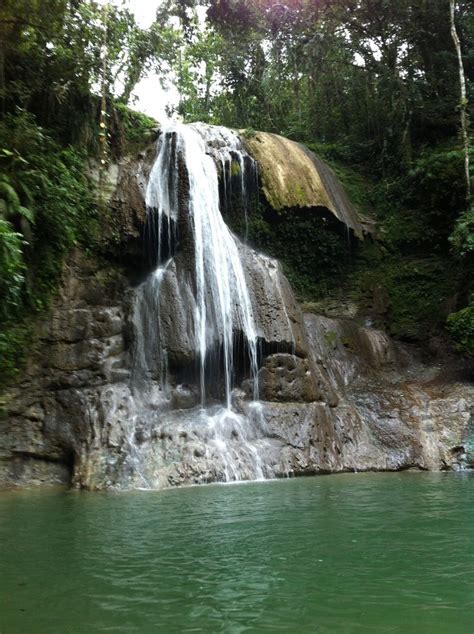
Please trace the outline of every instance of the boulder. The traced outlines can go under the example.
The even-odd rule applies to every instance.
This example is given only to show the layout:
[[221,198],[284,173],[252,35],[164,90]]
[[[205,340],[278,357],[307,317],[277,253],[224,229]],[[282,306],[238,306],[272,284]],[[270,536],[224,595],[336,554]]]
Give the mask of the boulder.
[[246,148],[251,156],[258,162],[259,174],[263,191],[268,202],[273,209],[280,210],[284,208],[307,207],[323,207],[331,211],[341,222],[354,231],[356,236],[361,237],[367,228],[363,226],[363,222],[331,168],[312,152],[300,144],[278,135],[264,132],[258,132],[252,136],[244,138]]

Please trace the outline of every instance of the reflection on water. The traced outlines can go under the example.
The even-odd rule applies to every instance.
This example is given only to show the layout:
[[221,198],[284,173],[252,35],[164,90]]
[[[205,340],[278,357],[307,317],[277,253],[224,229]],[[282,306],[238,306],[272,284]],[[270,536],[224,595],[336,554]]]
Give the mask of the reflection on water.
[[111,494],[89,494],[73,492],[5,493],[0,494],[0,630],[2,634],[109,632],[206,632],[395,633],[474,633],[474,476],[467,474],[404,474],[350,475],[228,486],[213,486],[158,492]]

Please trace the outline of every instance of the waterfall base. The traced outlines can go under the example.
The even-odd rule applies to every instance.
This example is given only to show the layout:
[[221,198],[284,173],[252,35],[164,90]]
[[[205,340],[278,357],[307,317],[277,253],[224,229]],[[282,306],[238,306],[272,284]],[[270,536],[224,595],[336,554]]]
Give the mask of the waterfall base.
[[[238,479],[268,478],[331,472],[417,468],[434,470],[462,468],[474,397],[474,387],[457,362],[445,361],[443,367],[418,361],[410,350],[401,350],[382,332],[356,326],[355,322],[308,315],[306,321],[308,356],[305,360],[288,352],[275,354],[270,346],[260,372],[262,400],[258,407],[249,400],[244,388],[233,392],[232,404],[235,414],[212,406],[203,418],[193,390],[178,383],[166,395],[155,381],[141,398],[146,404],[140,412],[130,387],[131,363],[131,325],[135,292],[118,272],[99,271],[99,265],[77,254],[65,271],[61,292],[51,312],[38,329],[37,342],[22,380],[8,395],[7,414],[0,423],[0,486],[30,486],[70,483],[82,488],[163,487]],[[308,391],[308,374],[315,366],[324,382]],[[274,314],[261,300],[260,309]],[[274,333],[273,347],[278,347],[278,332]]]
[[[115,419],[113,435],[105,438],[105,444],[88,451],[79,462],[74,477],[80,487],[85,481],[87,488],[98,489],[112,487],[154,489],[183,485],[268,479],[287,475],[281,453],[281,444],[268,437],[260,404],[249,402],[245,413],[229,410],[218,405],[204,410],[197,408],[156,413],[137,402],[126,390],[109,390],[103,394],[103,403],[110,408],[106,413],[107,420],[114,420],[114,413],[120,411],[121,425]],[[120,445],[115,447],[118,428],[121,434]]]
[[439,366],[421,363],[409,352],[400,351],[383,332],[358,327],[354,322],[309,315],[306,320],[310,351],[322,375],[339,395],[339,403],[325,395],[323,399],[301,385],[296,400],[296,384],[306,374],[305,361],[288,353],[278,353],[278,361],[287,359],[287,364],[262,361],[262,402],[256,407],[242,389],[232,392],[232,414],[212,405],[203,418],[191,388],[171,384],[168,395],[151,381],[141,411],[130,388],[130,328],[134,291],[116,273],[113,283],[93,274],[95,264],[80,257],[69,264],[60,295],[38,333],[38,341],[20,385],[10,391],[7,416],[0,423],[0,486],[27,486],[71,483],[80,488],[156,488],[240,479],[270,478],[342,471],[461,468],[474,390],[455,363]]

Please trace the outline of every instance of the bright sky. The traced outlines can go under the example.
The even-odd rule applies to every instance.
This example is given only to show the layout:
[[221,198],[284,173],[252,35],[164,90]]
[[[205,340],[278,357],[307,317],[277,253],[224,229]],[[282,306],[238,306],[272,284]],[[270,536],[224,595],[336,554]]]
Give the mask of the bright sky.
[[[179,98],[177,90],[172,86],[166,90],[162,88],[156,75],[152,74],[139,81],[132,94],[132,98],[131,107],[145,113],[163,123],[168,117],[165,110],[167,104],[177,105]],[[136,101],[132,101],[135,96]]]
[[[172,86],[166,90],[161,87],[156,74],[151,74],[139,82],[132,94],[132,102],[131,104],[133,108],[149,115],[161,122],[168,118],[165,111],[166,105],[170,103],[174,105],[178,103],[179,96],[177,90]],[[128,8],[133,12],[138,23],[143,28],[147,28],[151,25],[155,18],[157,7],[161,4],[161,0],[111,0],[111,4],[118,6],[124,6]],[[105,4],[108,0],[98,0],[100,4]],[[133,101],[134,96],[137,100]]]
[[118,7],[127,7],[133,12],[139,25],[143,28],[148,28],[152,23],[155,17],[157,7],[161,4],[162,0],[96,0],[99,5],[106,5],[104,4],[114,5]]
[[139,24],[143,28],[148,28],[152,23],[155,17],[157,7],[161,4],[160,0],[128,0],[126,4],[134,13]]
[[[133,104],[135,108],[155,118],[161,123],[167,118],[165,107],[168,103],[177,104],[179,97],[176,89],[172,87],[165,91],[160,85],[156,75],[152,74],[150,76],[143,79],[138,83],[131,97],[136,97],[137,101]],[[161,2],[158,0],[129,0],[125,3],[134,13],[138,23],[143,28],[147,28],[151,25],[155,18],[157,8]]]

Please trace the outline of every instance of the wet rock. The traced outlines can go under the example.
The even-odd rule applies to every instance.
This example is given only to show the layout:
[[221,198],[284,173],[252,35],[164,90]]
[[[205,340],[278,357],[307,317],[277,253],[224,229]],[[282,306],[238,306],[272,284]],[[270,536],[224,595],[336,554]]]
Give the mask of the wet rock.
[[[99,319],[91,307],[90,326],[81,331],[86,338],[78,342],[69,342],[78,334],[76,321],[70,334],[57,329],[58,322],[66,325],[72,299],[69,295],[55,306],[49,332],[42,331],[43,350],[37,351],[40,359],[51,346],[57,346],[51,361],[37,367],[10,402],[10,417],[0,423],[0,474],[2,485],[40,485],[72,481],[75,486],[90,488],[166,487],[242,478],[269,477],[360,470],[378,470],[463,468],[465,452],[452,450],[463,445],[471,416],[470,407],[474,395],[472,385],[446,381],[413,357],[409,367],[397,365],[398,351],[385,334],[351,323],[312,316],[306,320],[309,357],[301,357],[286,351],[266,355],[260,371],[261,403],[252,403],[244,392],[233,392],[234,413],[210,409],[204,417],[198,405],[198,386],[175,381],[171,373],[168,394],[153,380],[145,392],[134,392],[129,381],[132,360],[123,335],[131,318],[129,298],[119,304],[114,290],[107,296],[103,293]],[[111,380],[110,360],[116,365],[117,381]]]
[[344,319],[330,318],[312,314],[305,314],[305,324],[308,335],[313,358],[335,391],[341,391],[359,375],[378,373],[385,368],[389,370],[394,369],[397,365],[399,354],[395,346],[386,333],[369,327],[362,327],[352,320]]
[[34,486],[69,485],[71,481],[71,470],[68,465],[53,461],[38,459],[28,456],[20,454],[5,462],[0,459],[0,482],[2,487],[11,488],[30,487]]
[[286,278],[283,274],[280,263],[276,260],[255,252],[244,245],[239,245],[250,292],[256,322],[258,326],[258,336],[269,350],[287,352],[303,357],[308,357],[308,344],[301,309],[297,303],[293,292]]
[[171,397],[171,407],[174,409],[189,409],[194,407],[199,404],[200,396],[196,388],[188,385],[179,384],[172,390]]
[[265,360],[263,366],[259,372],[259,382],[261,398],[266,401],[292,402],[312,402],[318,400],[320,395],[313,375],[310,370],[308,360],[299,358],[291,354],[280,353],[267,356]]
[[[408,346],[403,350],[384,333],[347,318],[357,313],[348,309],[343,319],[303,314],[277,261],[240,244],[239,248],[256,318],[260,352],[260,402],[253,402],[249,367],[237,367],[242,388],[232,394],[232,411],[210,402],[204,413],[200,406],[194,296],[195,282],[192,266],[192,226],[186,214],[186,190],[180,191],[182,248],[167,269],[160,286],[148,297],[151,328],[146,340],[146,372],[137,373],[137,322],[134,308],[144,285],[133,286],[119,266],[105,268],[81,253],[73,254],[64,271],[61,288],[48,316],[41,321],[24,376],[5,398],[7,416],[0,419],[0,486],[27,486],[72,482],[74,486],[92,489],[143,487],[157,488],[228,480],[282,477],[291,475],[359,470],[434,469],[463,468],[474,456],[471,405],[474,400],[474,386],[439,367],[423,364]],[[120,227],[117,241],[130,256],[140,250],[144,216],[143,186],[153,156],[148,152],[110,173],[111,206]],[[219,354],[219,324],[212,324],[216,339],[207,343]],[[159,328],[153,318],[160,313]]]
[[196,330],[194,319],[194,298],[191,285],[192,274],[188,269],[188,263],[181,258],[177,258],[167,269],[162,282],[155,310],[155,314],[160,316],[160,331],[162,335],[162,340],[166,342],[167,354],[170,363],[175,366],[186,366],[192,364],[195,360],[198,347],[194,334]]

